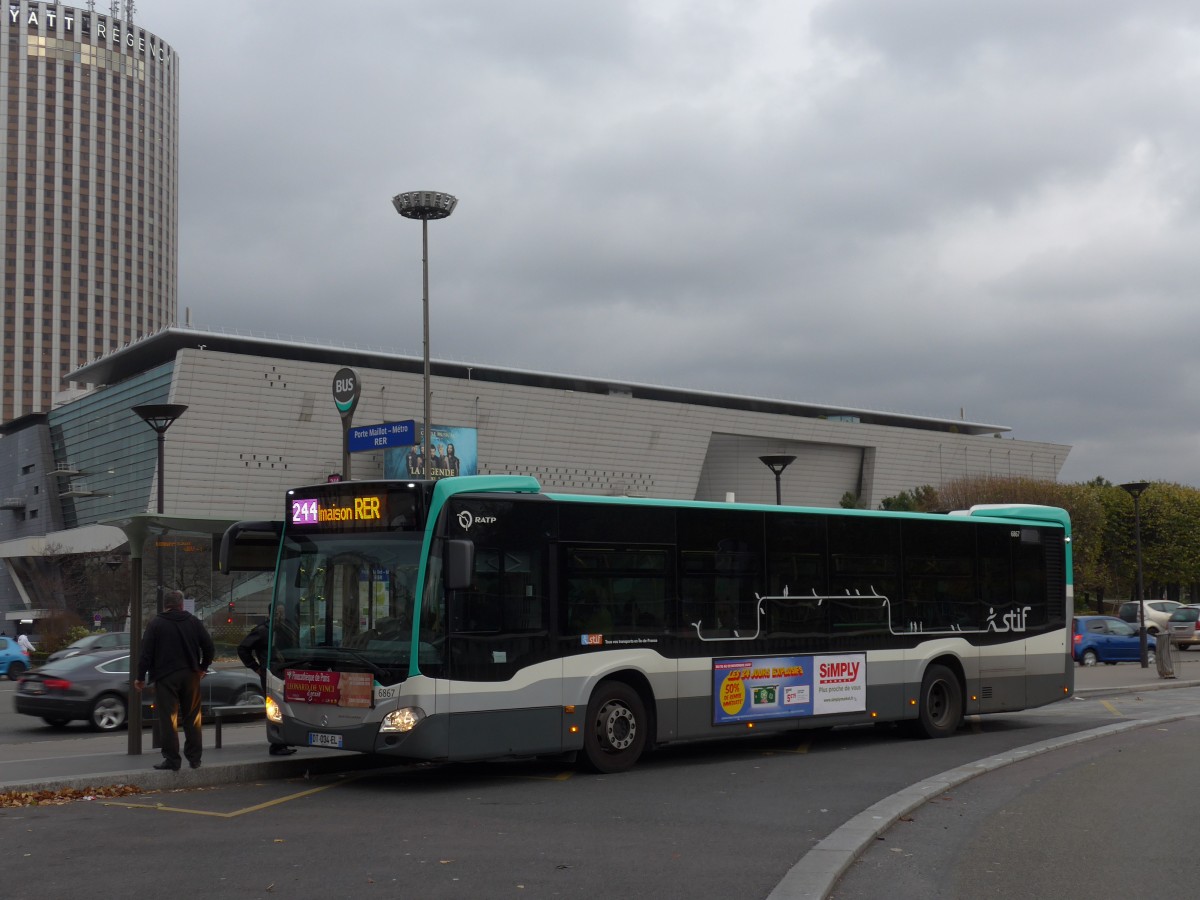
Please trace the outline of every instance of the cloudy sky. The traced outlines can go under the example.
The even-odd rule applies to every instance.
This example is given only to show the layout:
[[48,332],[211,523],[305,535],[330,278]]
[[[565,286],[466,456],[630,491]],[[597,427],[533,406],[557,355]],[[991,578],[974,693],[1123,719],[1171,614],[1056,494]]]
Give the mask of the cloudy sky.
[[392,194],[424,188],[458,195],[454,216],[430,226],[432,353],[439,358],[922,415],[1009,425],[1015,437],[1074,445],[1061,479],[1170,480],[1200,486],[1200,152],[1200,7],[1192,0],[1004,0],[779,0],[362,0],[358,2],[138,0],[136,22],[173,45],[181,61],[180,312],[196,325],[421,354],[421,227],[393,211]]

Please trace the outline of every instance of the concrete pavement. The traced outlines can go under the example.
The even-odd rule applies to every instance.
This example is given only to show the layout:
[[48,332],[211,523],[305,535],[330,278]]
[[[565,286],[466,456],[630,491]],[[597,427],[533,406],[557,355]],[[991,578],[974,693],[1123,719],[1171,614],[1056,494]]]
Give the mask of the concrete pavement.
[[151,767],[162,760],[159,751],[151,748],[151,732],[147,729],[143,737],[143,754],[128,755],[128,734],[88,735],[73,739],[0,745],[0,793],[89,788],[123,784],[147,790],[202,787],[259,780],[298,777],[396,764],[357,754],[325,750],[301,749],[291,756],[270,757],[263,723],[223,724],[221,749],[213,747],[213,727],[205,726],[203,765],[195,771],[185,766],[180,772],[158,771]]

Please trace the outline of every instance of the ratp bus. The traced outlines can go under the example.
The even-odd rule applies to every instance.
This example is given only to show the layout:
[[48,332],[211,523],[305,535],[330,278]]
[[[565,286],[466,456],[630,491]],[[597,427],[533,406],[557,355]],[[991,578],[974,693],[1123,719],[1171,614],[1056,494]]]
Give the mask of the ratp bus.
[[934,739],[953,734],[967,715],[1026,709],[1069,697],[1074,688],[1068,636],[1072,599],[1069,517],[1062,509],[1023,505],[979,507],[946,515],[546,494],[531,476],[470,476],[431,481],[340,482],[291,490],[282,522],[239,522],[226,531],[220,551],[223,570],[241,570],[255,549],[269,545],[275,574],[267,709],[269,738],[284,744],[350,750],[410,760],[450,761],[570,754],[595,771],[622,772],[657,744],[773,731],[894,721]]

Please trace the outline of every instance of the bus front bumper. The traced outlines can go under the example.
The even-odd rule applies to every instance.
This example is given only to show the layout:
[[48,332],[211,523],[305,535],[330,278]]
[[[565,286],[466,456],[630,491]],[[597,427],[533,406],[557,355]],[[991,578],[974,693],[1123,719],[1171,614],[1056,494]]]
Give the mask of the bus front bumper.
[[423,719],[409,732],[380,731],[380,722],[376,721],[348,727],[322,728],[287,718],[281,723],[267,722],[267,733],[269,742],[296,746],[393,756],[402,759],[425,760],[442,760],[448,757],[448,726],[446,717],[434,715]]

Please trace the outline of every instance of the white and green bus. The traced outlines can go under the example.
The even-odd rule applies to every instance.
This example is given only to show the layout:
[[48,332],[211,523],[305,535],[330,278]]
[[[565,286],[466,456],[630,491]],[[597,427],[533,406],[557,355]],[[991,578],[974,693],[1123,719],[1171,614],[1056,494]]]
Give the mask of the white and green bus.
[[900,721],[924,737],[948,737],[971,715],[1033,708],[1070,696],[1074,687],[1068,635],[1072,602],[1069,517],[1062,509],[1022,505],[980,507],[946,515],[546,494],[534,478],[476,475],[430,481],[340,482],[290,490],[282,522],[238,522],[223,537],[220,562],[226,571],[253,567],[254,550],[269,547],[274,577],[267,728],[272,741],[387,755],[402,760],[465,760],[574,754],[594,771],[622,772],[651,747],[674,742],[795,729]]

